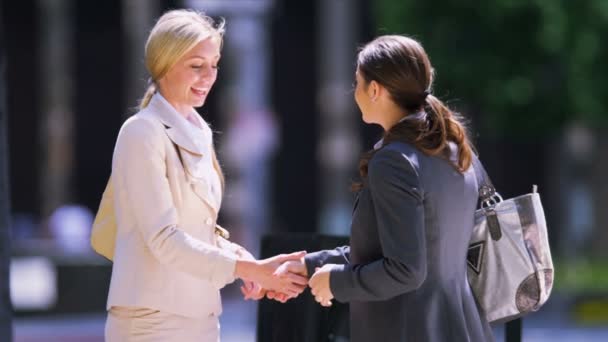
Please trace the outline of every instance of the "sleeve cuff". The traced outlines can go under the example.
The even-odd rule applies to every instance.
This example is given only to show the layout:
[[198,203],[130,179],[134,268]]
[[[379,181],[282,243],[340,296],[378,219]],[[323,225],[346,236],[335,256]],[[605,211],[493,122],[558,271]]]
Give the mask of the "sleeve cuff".
[[224,287],[226,285],[232,283],[236,279],[235,272],[237,257],[234,253],[225,250],[219,249],[217,255],[215,262],[215,269],[211,280],[215,287],[219,289]]
[[343,303],[348,301],[348,299],[345,295],[349,288],[348,283],[348,272],[347,265],[334,265],[330,272],[330,289],[334,298],[338,301]]
[[312,277],[312,276],[315,272],[316,267],[322,267],[323,265],[323,261],[321,252],[314,252],[316,253],[312,253],[308,254],[304,257],[305,265],[307,269],[307,274],[308,278]]

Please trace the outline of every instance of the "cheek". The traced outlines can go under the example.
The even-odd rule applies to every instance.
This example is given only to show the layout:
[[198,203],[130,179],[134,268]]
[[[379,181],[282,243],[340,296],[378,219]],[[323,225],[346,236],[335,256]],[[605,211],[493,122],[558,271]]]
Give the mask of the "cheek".
[[172,80],[173,87],[178,88],[184,88],[188,87],[190,82],[189,79],[188,74],[185,72],[181,72],[173,75]]
[[215,69],[214,68],[208,77],[208,81],[212,84],[216,81],[217,77],[217,70]]
[[363,93],[362,95],[361,91],[356,91],[355,94],[355,101],[357,104],[360,110],[363,111],[365,110],[365,102],[363,98]]

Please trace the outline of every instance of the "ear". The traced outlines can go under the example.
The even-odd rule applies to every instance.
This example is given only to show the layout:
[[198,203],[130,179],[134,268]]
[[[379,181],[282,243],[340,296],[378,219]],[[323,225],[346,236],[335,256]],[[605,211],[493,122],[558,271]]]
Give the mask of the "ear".
[[372,80],[368,88],[368,94],[373,102],[377,101],[378,97],[380,96],[381,88],[379,83],[374,80]]

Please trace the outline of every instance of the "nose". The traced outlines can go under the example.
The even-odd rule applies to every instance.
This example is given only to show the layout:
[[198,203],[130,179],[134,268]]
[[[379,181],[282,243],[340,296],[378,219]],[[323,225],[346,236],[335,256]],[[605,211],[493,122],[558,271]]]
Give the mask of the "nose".
[[209,88],[212,86],[213,82],[207,77],[202,77],[195,85],[200,88]]
[[213,73],[209,72],[204,72],[206,73],[202,73],[199,78],[199,83],[206,85],[209,85],[213,83],[215,77]]

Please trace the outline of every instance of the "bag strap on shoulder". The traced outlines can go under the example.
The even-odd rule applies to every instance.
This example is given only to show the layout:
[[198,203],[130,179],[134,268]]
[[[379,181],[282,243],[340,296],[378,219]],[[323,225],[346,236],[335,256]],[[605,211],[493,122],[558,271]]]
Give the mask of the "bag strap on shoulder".
[[473,155],[473,167],[478,183],[478,187],[479,199],[482,203],[492,198],[497,192],[487,172],[476,155]]

